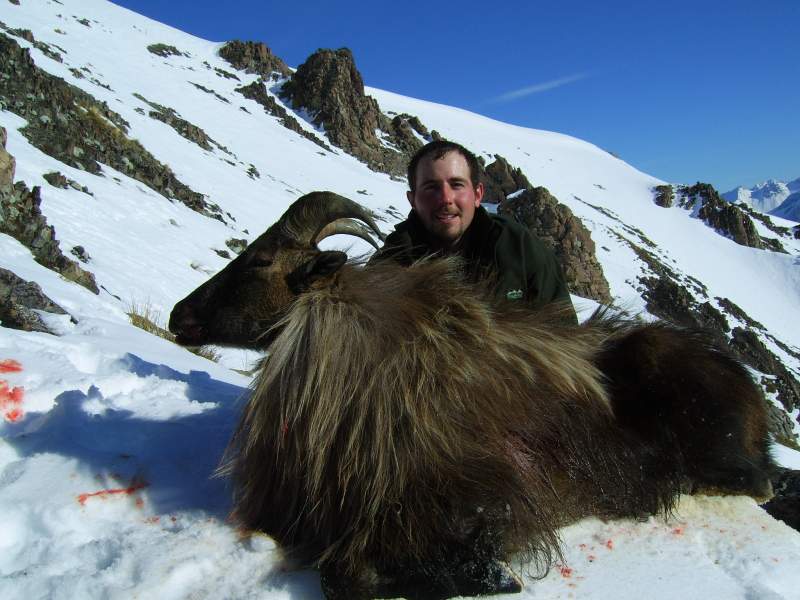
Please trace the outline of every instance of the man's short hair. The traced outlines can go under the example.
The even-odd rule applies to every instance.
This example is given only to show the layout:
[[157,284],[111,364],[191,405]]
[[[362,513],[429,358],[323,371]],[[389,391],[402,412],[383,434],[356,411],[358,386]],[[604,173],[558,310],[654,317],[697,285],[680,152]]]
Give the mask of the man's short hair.
[[480,165],[476,156],[463,146],[457,143],[445,140],[436,140],[425,145],[416,152],[409,162],[407,175],[409,187],[411,191],[415,191],[417,167],[420,161],[429,155],[432,155],[434,160],[440,159],[450,152],[455,151],[462,155],[465,159],[468,165],[470,172],[470,178],[473,188],[477,188],[480,182]]

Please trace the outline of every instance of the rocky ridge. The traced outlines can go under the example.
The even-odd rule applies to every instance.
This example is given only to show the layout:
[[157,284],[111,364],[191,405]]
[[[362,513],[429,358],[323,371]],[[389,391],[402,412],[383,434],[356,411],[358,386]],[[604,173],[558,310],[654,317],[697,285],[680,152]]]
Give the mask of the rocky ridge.
[[82,269],[76,262],[66,258],[60,249],[53,227],[49,225],[40,208],[41,201],[40,188],[36,187],[30,190],[21,182],[13,183],[15,160],[5,149],[7,132],[0,127],[0,170],[2,174],[0,181],[0,232],[10,235],[29,248],[36,261],[46,267],[56,271],[66,278],[83,286],[96,294],[100,292],[92,274]]
[[179,181],[170,168],[156,160],[141,144],[127,136],[129,124],[104,103],[61,79],[47,73],[35,65],[28,50],[22,48],[10,37],[0,33],[0,104],[10,111],[26,119],[29,123],[20,130],[33,145],[50,156],[73,167],[98,175],[102,173],[100,163],[106,164],[139,181],[168,198],[178,200],[197,212],[222,221],[220,208],[206,201],[204,197]]

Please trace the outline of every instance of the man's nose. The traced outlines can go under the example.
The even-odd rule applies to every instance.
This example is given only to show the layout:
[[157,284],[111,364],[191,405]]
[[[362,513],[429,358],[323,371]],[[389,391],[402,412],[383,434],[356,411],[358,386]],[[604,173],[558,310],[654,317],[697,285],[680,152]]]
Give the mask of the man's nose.
[[441,201],[444,203],[449,204],[453,203],[454,195],[454,190],[448,185],[446,184],[441,187]]

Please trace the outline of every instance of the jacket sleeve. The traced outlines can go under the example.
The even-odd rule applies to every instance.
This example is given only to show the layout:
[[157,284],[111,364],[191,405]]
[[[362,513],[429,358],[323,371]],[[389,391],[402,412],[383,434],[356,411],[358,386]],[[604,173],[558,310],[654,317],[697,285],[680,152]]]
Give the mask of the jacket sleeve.
[[526,248],[527,286],[527,296],[532,305],[537,308],[552,303],[562,303],[565,308],[565,319],[572,324],[578,324],[578,319],[571,301],[569,291],[562,268],[555,254],[541,241],[526,232],[524,243]]

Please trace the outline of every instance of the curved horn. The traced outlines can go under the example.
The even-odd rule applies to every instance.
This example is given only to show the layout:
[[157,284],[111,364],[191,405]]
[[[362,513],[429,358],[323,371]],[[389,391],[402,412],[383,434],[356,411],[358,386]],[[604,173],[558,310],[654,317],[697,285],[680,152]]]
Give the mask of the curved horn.
[[362,239],[370,244],[377,250],[379,246],[374,240],[371,229],[370,229],[360,222],[353,219],[339,219],[324,226],[322,230],[317,235],[314,242],[317,244],[327,237],[337,234],[342,234],[351,235]]
[[[329,224],[340,219],[358,219],[366,223],[373,232],[381,239],[386,238],[380,231],[371,214],[368,210],[359,204],[349,199],[329,191],[310,193],[301,197],[292,204],[280,220],[281,225],[286,233],[297,241],[311,245],[316,242],[321,231]],[[367,229],[363,228],[362,233]]]

